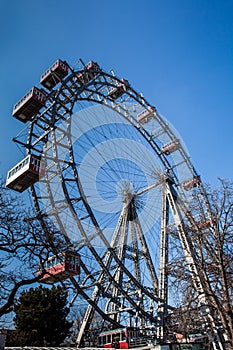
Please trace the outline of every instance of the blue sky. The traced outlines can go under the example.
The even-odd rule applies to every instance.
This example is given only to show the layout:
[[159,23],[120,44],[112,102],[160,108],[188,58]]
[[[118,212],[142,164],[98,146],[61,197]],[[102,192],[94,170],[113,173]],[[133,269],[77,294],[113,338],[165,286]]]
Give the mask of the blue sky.
[[73,66],[80,57],[86,62],[93,58],[103,69],[108,71],[113,68],[116,74],[126,78],[137,91],[142,92],[148,101],[175,126],[185,142],[189,151],[194,165],[204,181],[216,185],[218,177],[232,179],[233,167],[232,155],[233,147],[233,24],[233,0],[227,0],[123,0],[90,0],[86,1],[72,0],[43,0],[37,1],[19,0],[1,0],[0,5],[0,53],[0,174],[5,176],[8,169],[15,165],[24,156],[11,140],[15,136],[22,130],[23,125],[11,116],[13,105],[34,85],[38,84],[40,76],[57,58],[66,59]]

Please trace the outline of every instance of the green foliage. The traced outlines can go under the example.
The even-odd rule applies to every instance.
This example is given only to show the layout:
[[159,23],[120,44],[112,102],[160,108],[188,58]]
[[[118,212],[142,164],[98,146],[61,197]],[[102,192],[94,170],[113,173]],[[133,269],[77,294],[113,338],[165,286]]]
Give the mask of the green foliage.
[[61,344],[69,333],[71,323],[66,320],[66,318],[69,312],[69,308],[66,307],[67,303],[67,293],[63,288],[54,286],[50,289],[41,286],[38,288],[31,288],[27,291],[22,292],[18,302],[15,306],[14,309],[16,315],[14,319],[16,328],[14,336],[11,341],[11,345],[24,346],[57,346]]

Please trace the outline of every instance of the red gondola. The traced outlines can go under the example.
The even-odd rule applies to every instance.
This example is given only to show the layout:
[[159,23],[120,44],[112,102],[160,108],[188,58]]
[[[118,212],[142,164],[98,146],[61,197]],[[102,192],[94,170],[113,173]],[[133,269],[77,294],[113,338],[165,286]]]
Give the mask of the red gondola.
[[97,75],[100,70],[100,68],[97,62],[90,61],[86,66],[85,66],[83,71],[77,74],[77,78],[82,84],[86,84],[87,83]]
[[168,155],[179,149],[180,145],[179,141],[177,140],[172,140],[172,141],[162,147],[161,152],[167,155]]
[[149,106],[148,109],[144,109],[141,113],[139,113],[137,117],[137,121],[142,124],[144,124],[148,122],[154,118],[154,115],[155,111],[153,107]]
[[19,120],[25,123],[30,120],[31,120],[34,115],[39,112],[40,109],[44,106],[45,106],[46,100],[46,95],[42,90],[37,88],[38,87],[32,87],[29,92],[26,93],[15,105],[13,109],[13,113],[12,115]]
[[20,192],[22,192],[31,186],[38,181],[40,176],[43,177],[45,170],[45,162],[38,156],[30,154],[10,170],[8,172],[6,182],[6,187],[14,190]]
[[187,191],[188,191],[194,188],[195,187],[199,186],[201,183],[200,176],[196,176],[194,177],[189,179],[182,183],[183,188]]
[[205,221],[200,222],[197,224],[199,229],[203,229],[207,228],[211,226],[211,221],[208,219]]
[[41,282],[49,284],[52,284],[56,282],[61,281],[76,275],[80,275],[80,256],[78,253],[71,251],[67,251],[58,254],[49,258],[45,261],[39,267],[38,276],[41,276],[40,281]]
[[107,331],[101,332],[98,337],[98,347],[111,348],[127,349],[138,346],[142,345],[145,341],[142,336],[139,329],[136,327],[125,327],[127,328],[123,328]]
[[110,98],[114,100],[118,98],[123,95],[123,94],[128,88],[129,84],[127,80],[123,79],[121,79],[121,82],[117,84],[118,85],[112,88],[111,89],[108,94]]
[[40,79],[40,84],[41,84],[49,90],[50,90],[55,86],[68,74],[69,68],[68,64],[66,62],[59,59],[50,67],[50,68],[43,73]]

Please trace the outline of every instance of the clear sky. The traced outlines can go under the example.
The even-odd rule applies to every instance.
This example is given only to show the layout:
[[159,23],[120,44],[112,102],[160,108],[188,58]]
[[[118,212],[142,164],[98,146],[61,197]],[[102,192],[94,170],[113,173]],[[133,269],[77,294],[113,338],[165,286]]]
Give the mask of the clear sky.
[[8,170],[24,157],[18,147],[10,140],[22,130],[23,125],[11,116],[13,106],[33,85],[37,85],[41,74],[58,58],[66,60],[70,65],[74,65],[80,57],[86,62],[92,59],[98,62],[103,69],[108,71],[113,68],[118,77],[125,77],[138,92],[142,92],[148,101],[175,126],[185,142],[190,153],[194,166],[201,175],[204,182],[215,184],[217,178],[233,178],[233,163],[232,159],[233,143],[232,133],[233,129],[233,0],[227,0],[98,0],[83,1],[79,0],[41,0],[37,1],[21,0],[0,0],[0,7],[0,145],[0,172],[4,177]]

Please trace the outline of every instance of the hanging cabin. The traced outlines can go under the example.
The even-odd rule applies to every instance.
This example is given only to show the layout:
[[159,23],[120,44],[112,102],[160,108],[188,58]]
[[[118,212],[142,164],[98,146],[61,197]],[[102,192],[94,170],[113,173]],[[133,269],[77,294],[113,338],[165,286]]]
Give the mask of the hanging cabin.
[[41,282],[49,284],[52,284],[80,274],[80,255],[73,251],[66,251],[53,256],[44,261],[40,266],[39,264],[38,276],[41,276],[40,281]]
[[14,105],[12,116],[24,123],[31,120],[33,116],[39,112],[41,108],[45,106],[46,100],[46,95],[44,91],[34,86]]
[[210,219],[205,220],[207,221],[202,221],[198,222],[198,224],[197,225],[200,230],[205,229],[211,226],[211,222]]
[[128,349],[142,344],[143,340],[142,336],[138,327],[126,327],[126,328],[122,328],[106,331],[101,332],[98,336],[97,343],[98,343],[98,347],[105,348],[111,348]]
[[118,83],[117,86],[111,88],[108,94],[108,95],[111,99],[115,100],[124,94],[124,93],[128,88],[129,84],[127,80],[125,79],[121,79],[121,82]]
[[34,184],[39,181],[39,178],[44,176],[45,172],[45,162],[38,156],[30,154],[15,166],[7,172],[6,187],[12,189],[18,192],[22,192]]
[[194,177],[189,179],[182,183],[182,185],[184,189],[184,190],[188,191],[200,185],[201,183],[200,176],[194,176]]
[[80,72],[76,75],[78,81],[79,81],[83,84],[85,84],[89,82],[91,80],[99,73],[100,69],[100,68],[97,62],[90,61],[84,68],[84,70]]
[[174,152],[180,148],[180,144],[179,140],[173,140],[171,141],[162,147],[161,152],[162,153],[168,155],[169,155]]
[[44,72],[41,76],[40,80],[40,84],[42,85],[49,90],[50,90],[54,87],[68,74],[69,68],[68,64],[66,62],[59,59],[53,64],[53,65],[49,67],[49,69]]
[[154,118],[154,115],[155,111],[153,107],[149,106],[148,109],[143,109],[143,111],[139,113],[137,117],[137,121],[141,124],[144,124],[148,122]]

